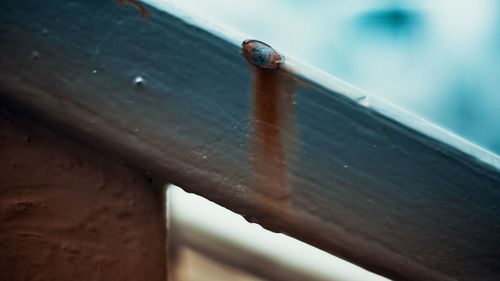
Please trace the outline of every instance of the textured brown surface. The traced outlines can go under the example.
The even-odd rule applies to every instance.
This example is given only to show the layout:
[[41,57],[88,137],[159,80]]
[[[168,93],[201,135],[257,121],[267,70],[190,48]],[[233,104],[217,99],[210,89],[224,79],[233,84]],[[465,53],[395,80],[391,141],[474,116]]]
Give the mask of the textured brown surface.
[[165,232],[162,194],[157,182],[150,183],[143,173],[127,168],[69,140],[65,139],[36,123],[11,114],[2,108],[0,124],[0,280],[165,280]]

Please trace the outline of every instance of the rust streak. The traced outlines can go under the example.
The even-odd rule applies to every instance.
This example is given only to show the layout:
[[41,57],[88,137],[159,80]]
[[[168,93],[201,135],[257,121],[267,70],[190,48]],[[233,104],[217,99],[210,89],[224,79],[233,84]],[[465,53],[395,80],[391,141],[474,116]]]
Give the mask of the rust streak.
[[286,178],[286,160],[285,149],[281,134],[282,115],[279,110],[280,97],[278,72],[273,72],[258,70],[255,73],[253,100],[253,144],[252,155],[254,160],[255,184],[256,194],[264,195],[260,200],[280,201],[287,197]]
[[[290,152],[286,145],[293,133],[295,119],[293,108],[293,90],[296,82],[286,73],[273,65],[274,61],[267,61],[267,59],[283,58],[271,49],[267,49],[262,56],[258,48],[272,48],[267,45],[260,45],[256,48],[247,42],[261,44],[257,41],[246,40],[243,44],[242,52],[250,64],[254,77],[252,92],[252,104],[250,134],[250,146],[249,157],[252,161],[253,173],[252,191],[257,202],[266,211],[265,215],[274,214],[286,219],[286,215],[289,211],[289,187],[287,182],[288,166],[287,156]],[[259,64],[255,64],[256,56]]]

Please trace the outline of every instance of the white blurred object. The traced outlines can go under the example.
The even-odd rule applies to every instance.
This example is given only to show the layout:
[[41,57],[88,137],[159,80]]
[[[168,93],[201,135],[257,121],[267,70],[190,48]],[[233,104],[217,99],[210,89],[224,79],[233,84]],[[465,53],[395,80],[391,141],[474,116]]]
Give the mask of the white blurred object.
[[243,217],[199,196],[185,192],[177,186],[169,185],[167,192],[167,218],[169,241],[168,247],[188,247],[218,261],[260,276],[267,280],[335,280],[340,281],[389,280],[385,278],[370,272],[291,237],[269,231],[256,224],[247,222]]

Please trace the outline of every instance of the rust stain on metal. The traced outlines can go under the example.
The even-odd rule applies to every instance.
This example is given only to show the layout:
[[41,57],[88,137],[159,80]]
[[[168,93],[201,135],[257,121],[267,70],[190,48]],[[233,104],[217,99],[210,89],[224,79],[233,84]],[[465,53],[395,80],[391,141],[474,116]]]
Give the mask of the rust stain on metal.
[[257,40],[245,40],[242,45],[242,53],[249,63],[254,77],[251,94],[252,101],[250,134],[250,144],[249,157],[252,161],[253,173],[252,191],[256,200],[268,214],[280,215],[287,214],[289,209],[289,187],[287,182],[288,162],[287,158],[290,154],[290,146],[286,146],[294,139],[294,125],[295,124],[293,94],[296,82],[291,75],[278,68],[284,58],[268,45]]
[[136,6],[140,11],[141,18],[145,21],[146,20],[148,15],[149,15],[149,12],[142,3],[137,0],[115,0],[115,3],[120,4],[127,3]]

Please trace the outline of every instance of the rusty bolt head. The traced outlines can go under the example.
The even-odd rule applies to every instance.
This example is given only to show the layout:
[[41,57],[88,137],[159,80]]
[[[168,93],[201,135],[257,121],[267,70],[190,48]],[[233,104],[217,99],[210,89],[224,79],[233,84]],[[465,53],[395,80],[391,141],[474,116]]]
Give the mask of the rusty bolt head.
[[253,64],[260,68],[265,69],[275,69],[284,62],[284,58],[270,46],[260,41],[256,40],[245,40],[242,44],[242,53],[249,63]]

